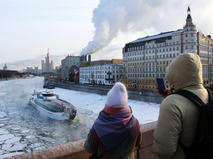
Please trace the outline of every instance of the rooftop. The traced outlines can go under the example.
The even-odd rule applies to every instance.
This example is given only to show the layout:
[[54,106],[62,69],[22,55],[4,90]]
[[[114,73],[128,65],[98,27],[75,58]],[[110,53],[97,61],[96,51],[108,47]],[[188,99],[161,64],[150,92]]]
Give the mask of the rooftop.
[[183,29],[180,29],[176,31],[164,32],[163,32],[159,34],[151,36],[147,36],[143,38],[140,38],[136,40],[129,43],[130,44],[135,43],[148,41],[162,38],[166,37],[171,36],[176,33],[180,33],[184,31]]

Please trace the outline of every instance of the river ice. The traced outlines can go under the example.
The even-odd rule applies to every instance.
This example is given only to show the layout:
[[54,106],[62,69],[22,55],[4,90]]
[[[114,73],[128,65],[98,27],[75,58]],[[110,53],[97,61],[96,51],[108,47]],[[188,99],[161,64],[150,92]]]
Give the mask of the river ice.
[[[77,117],[72,121],[59,121],[51,119],[41,115],[35,108],[28,104],[28,101],[33,90],[38,90],[43,89],[43,77],[34,77],[36,78],[20,79],[0,82],[0,153],[0,158],[10,157],[15,155],[61,144],[86,138],[87,135],[94,121],[97,117],[99,112],[103,109],[106,100],[106,96],[89,93],[75,91],[58,88],[51,90],[55,93],[58,94],[60,98],[72,103],[77,109]],[[140,124],[143,124],[157,120],[159,111],[159,104],[142,102],[141,101],[129,100],[128,104],[130,105],[133,111],[133,115],[139,120]]]

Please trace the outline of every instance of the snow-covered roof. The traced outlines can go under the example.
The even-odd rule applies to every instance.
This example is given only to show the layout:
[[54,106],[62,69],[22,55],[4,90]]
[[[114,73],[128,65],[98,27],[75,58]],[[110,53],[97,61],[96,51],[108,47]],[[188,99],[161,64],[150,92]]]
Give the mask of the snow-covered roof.
[[159,34],[151,36],[147,36],[143,38],[140,38],[136,40],[129,43],[129,44],[141,42],[153,40],[162,38],[166,37],[171,36],[176,33],[180,33],[184,31],[185,30],[176,30],[178,31],[164,32],[163,32]]

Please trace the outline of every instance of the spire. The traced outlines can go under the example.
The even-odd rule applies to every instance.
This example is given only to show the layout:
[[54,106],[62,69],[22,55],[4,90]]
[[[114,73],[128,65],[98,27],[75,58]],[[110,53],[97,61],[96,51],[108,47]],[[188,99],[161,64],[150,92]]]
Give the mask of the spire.
[[192,21],[191,12],[190,6],[188,6],[187,13],[186,23],[184,27],[184,28],[188,27],[192,27],[195,28],[195,26]]
[[47,57],[49,57],[49,47],[47,50]]
[[187,19],[191,19],[192,21],[191,15],[191,11],[190,6],[188,6],[187,13]]
[[190,7],[190,6],[189,4],[187,12],[191,12]]

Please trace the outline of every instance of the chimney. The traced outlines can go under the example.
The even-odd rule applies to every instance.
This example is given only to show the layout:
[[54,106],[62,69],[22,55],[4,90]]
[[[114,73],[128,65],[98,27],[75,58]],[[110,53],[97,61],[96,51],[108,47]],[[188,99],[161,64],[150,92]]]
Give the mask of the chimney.
[[85,57],[84,59],[84,55],[83,55],[81,56],[80,57],[80,61],[84,61]]
[[91,55],[88,55],[88,61],[91,62]]

